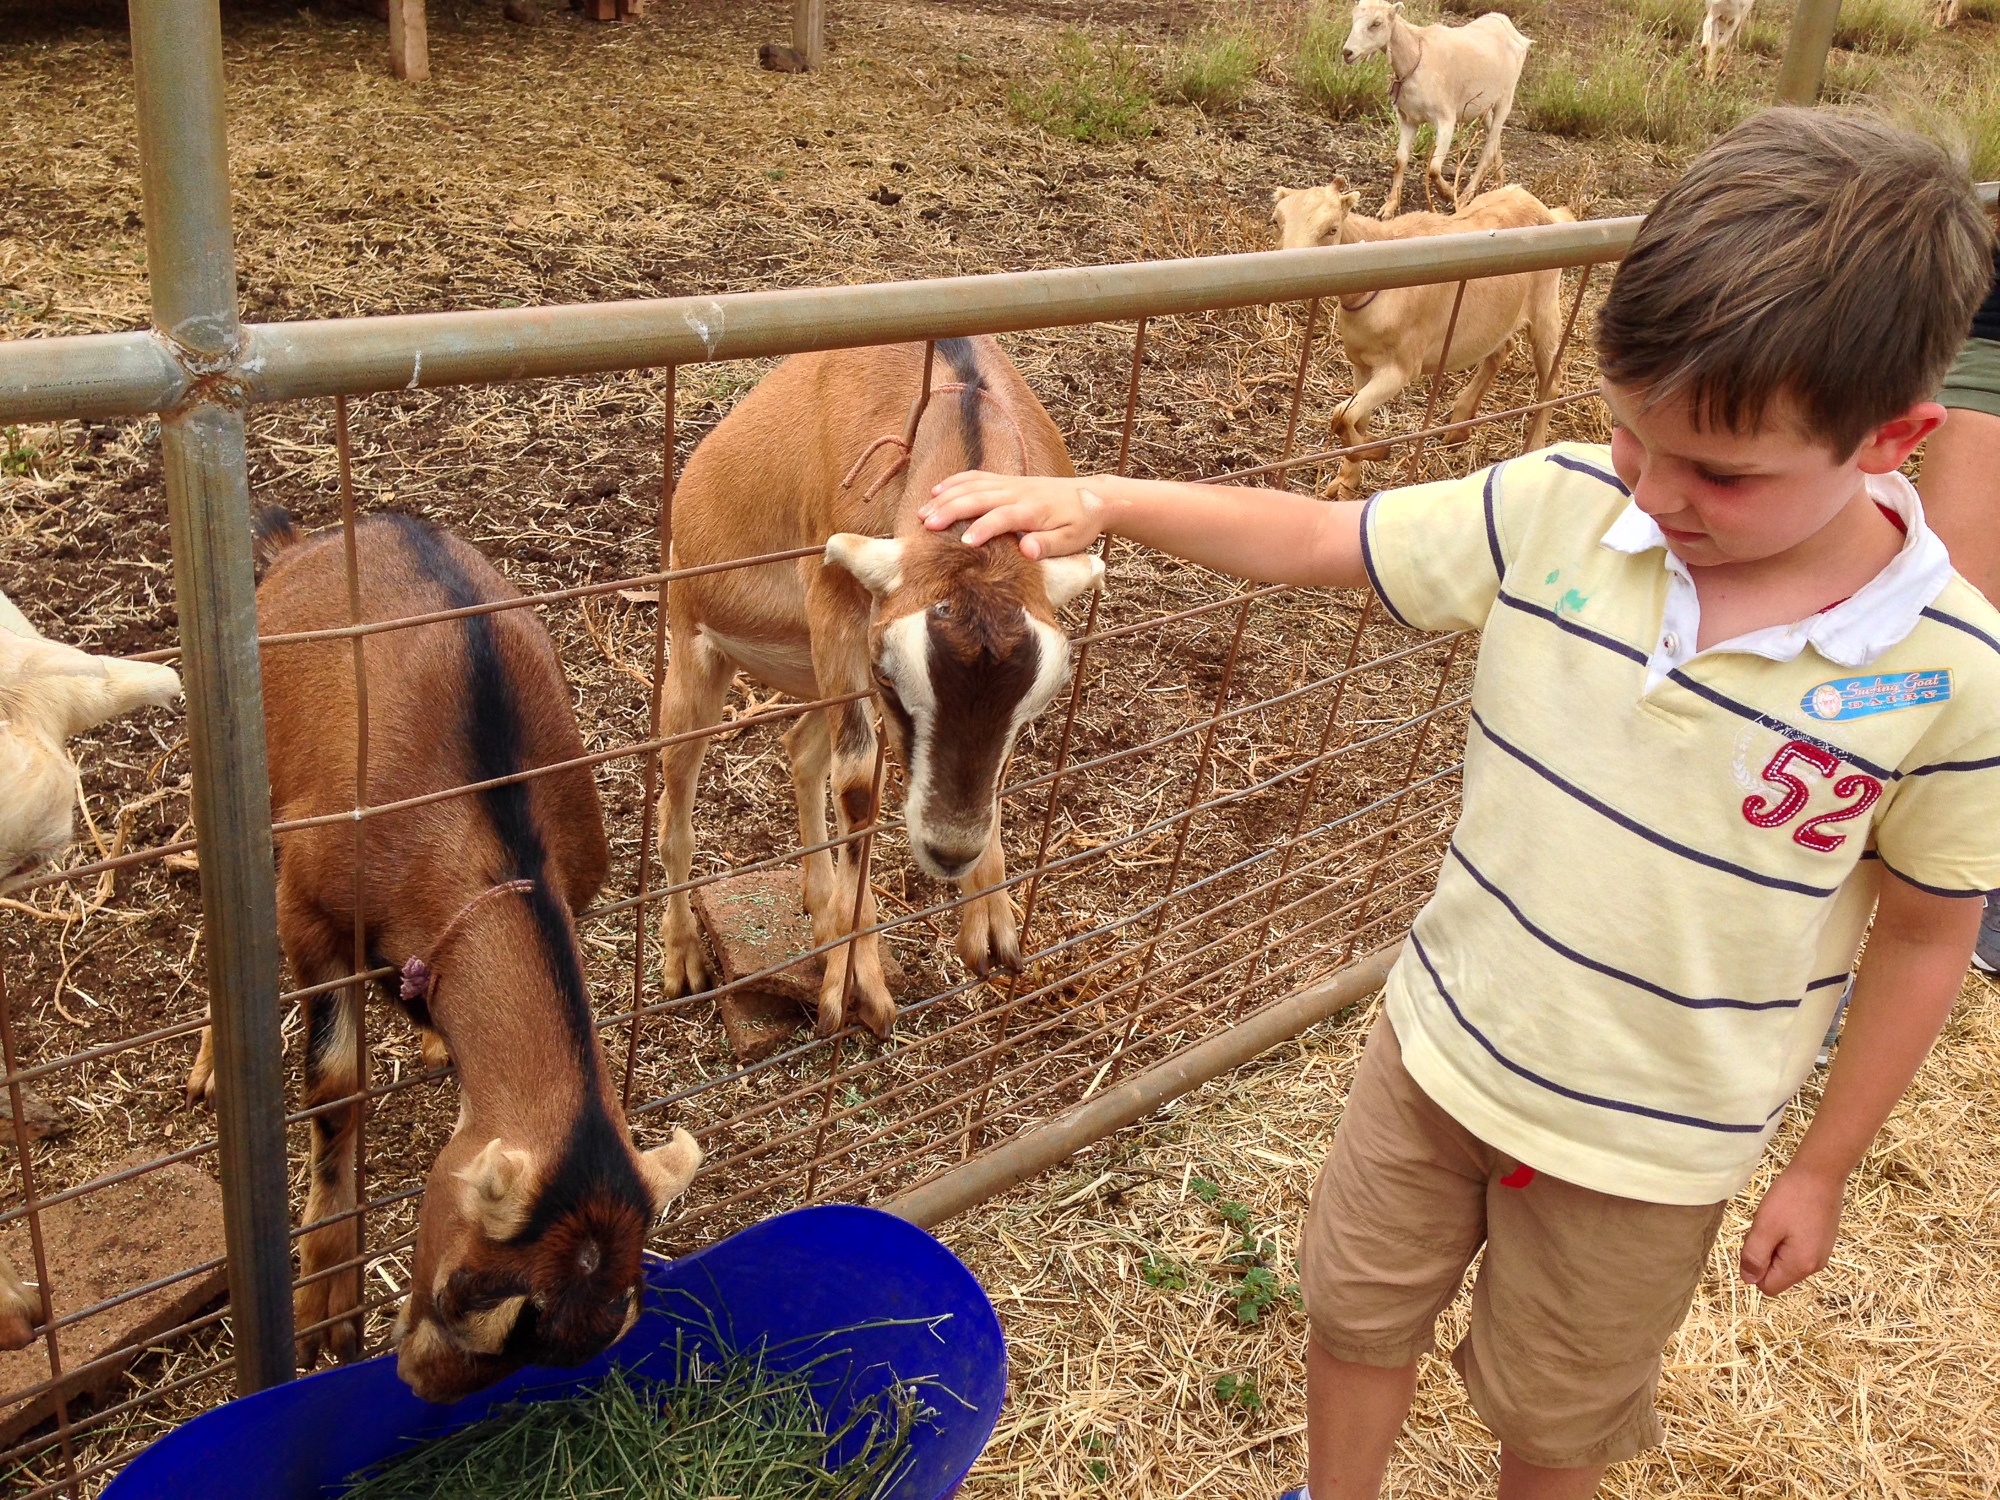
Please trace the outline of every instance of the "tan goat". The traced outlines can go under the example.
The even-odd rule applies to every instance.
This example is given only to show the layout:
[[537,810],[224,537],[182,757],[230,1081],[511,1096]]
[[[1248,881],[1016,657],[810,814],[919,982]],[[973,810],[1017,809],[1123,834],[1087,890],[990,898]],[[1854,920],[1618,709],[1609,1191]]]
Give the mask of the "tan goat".
[[[978,338],[937,343],[933,394],[910,431],[925,366],[921,344],[796,355],[772,371],[695,450],[675,494],[674,565],[689,568],[803,546],[824,549],[815,557],[675,581],[667,592],[671,645],[662,732],[670,736],[719,724],[725,691],[737,670],[802,701],[873,690],[906,777],[905,820],[918,866],[966,892],[955,948],[975,973],[1020,963],[1016,918],[1005,890],[997,795],[999,775],[1019,730],[1048,704],[1068,674],[1069,646],[1054,612],[1103,576],[1094,556],[1031,562],[1008,537],[975,549],[923,527],[915,512],[935,483],[965,468],[1066,475],[1074,473],[1055,425],[995,342]],[[865,699],[802,715],[785,734],[804,846],[826,843],[828,779],[842,835],[875,817],[876,731]],[[802,886],[817,945],[873,924],[873,892],[859,892],[851,848],[806,856]],[[670,883],[687,880],[693,853],[692,808],[705,737],[663,751],[660,848]],[[668,995],[707,988],[711,975],[686,892],[673,895],[661,921]],[[854,1007],[869,1029],[886,1036],[895,1017],[874,935],[854,942]],[[828,951],[817,1019],[822,1035],[845,1025],[846,946]]]
[[1357,0],[1343,53],[1350,64],[1378,51],[1386,53],[1392,73],[1391,98],[1399,126],[1396,166],[1382,212],[1385,217],[1398,213],[1403,183],[1419,127],[1428,121],[1434,127],[1434,147],[1426,171],[1426,189],[1454,207],[1459,200],[1458,188],[1445,182],[1443,172],[1457,125],[1483,118],[1485,131],[1481,154],[1463,195],[1474,196],[1489,169],[1499,172],[1502,129],[1511,110],[1520,74],[1531,44],[1505,15],[1491,11],[1462,26],[1413,25],[1402,17],[1402,0]]
[[[1457,286],[1448,283],[1381,290],[1338,300],[1336,321],[1355,391],[1337,417],[1336,440],[1343,447],[1365,442],[1373,413],[1400,394],[1420,372],[1436,375]],[[1470,420],[1495,379],[1512,335],[1525,329],[1537,374],[1537,400],[1546,399],[1560,377],[1555,362],[1561,335],[1560,271],[1552,270],[1468,281],[1450,344],[1448,371],[1478,367],[1449,414],[1451,423]],[[1285,249],[1454,234],[1571,221],[1569,209],[1549,209],[1523,188],[1511,185],[1488,192],[1449,216],[1420,211],[1382,222],[1353,212],[1360,198],[1338,176],[1327,187],[1273,190],[1273,217]],[[1364,459],[1386,457],[1387,447],[1375,447],[1343,459],[1331,494],[1348,499],[1360,493]],[[1529,419],[1527,447],[1545,443],[1550,414],[1544,409]]]
[[[455,1400],[526,1363],[576,1365],[624,1333],[638,1313],[642,1246],[650,1225],[700,1164],[700,1150],[685,1131],[648,1153],[633,1148],[598,1040],[572,918],[604,881],[609,854],[591,774],[574,769],[369,819],[361,896],[370,964],[401,967],[401,984],[389,991],[420,1025],[437,1029],[459,1071],[459,1119],[426,1178],[408,1295],[396,1321],[400,1376],[425,1400]],[[560,662],[536,614],[521,608],[420,626],[368,640],[371,739],[367,799],[378,805],[575,758],[584,752]],[[307,1364],[324,1345],[344,1359],[359,1351],[354,1104],[334,1102],[368,1087],[351,987],[312,994],[305,1003],[307,1103],[314,1108],[310,1178],[295,1315]],[[262,662],[273,813],[281,821],[337,813],[354,806],[356,705],[350,644],[342,640],[266,648]],[[356,534],[364,619],[383,620],[519,597],[473,546],[406,516],[367,519]],[[344,821],[283,835],[278,855],[278,936],[300,986],[324,985],[354,973],[353,823]],[[263,515],[257,624],[264,635],[344,626],[349,616],[340,532],[300,539],[282,512]],[[207,1035],[187,1089],[197,1099],[211,1086]]]

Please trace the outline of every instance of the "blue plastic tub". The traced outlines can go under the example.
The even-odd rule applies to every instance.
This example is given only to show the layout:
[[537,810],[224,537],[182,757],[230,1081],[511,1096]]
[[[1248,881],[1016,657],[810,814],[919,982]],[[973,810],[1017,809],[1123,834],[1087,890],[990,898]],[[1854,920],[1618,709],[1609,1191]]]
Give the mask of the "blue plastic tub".
[[[912,1466],[883,1500],[947,1500],[991,1437],[1005,1395],[1005,1348],[997,1317],[977,1280],[951,1252],[923,1231],[875,1209],[826,1205],[774,1217],[680,1261],[648,1260],[647,1311],[696,1302],[738,1349],[748,1349],[878,1320],[950,1318],[941,1324],[879,1328],[842,1335],[836,1347],[852,1352],[816,1370],[813,1383],[836,1428],[854,1403],[896,1380],[932,1377],[966,1404],[935,1394],[936,1424],[915,1429]],[[685,1313],[642,1316],[629,1335],[589,1364],[570,1371],[530,1367],[453,1406],[420,1401],[396,1376],[393,1355],[331,1370],[228,1403],[187,1423],[143,1451],[104,1492],[107,1500],[325,1500],[348,1475],[419,1441],[479,1419],[500,1403],[567,1396],[616,1365],[656,1379],[671,1374],[673,1335],[689,1327]],[[807,1362],[823,1351],[798,1346],[771,1360]]]

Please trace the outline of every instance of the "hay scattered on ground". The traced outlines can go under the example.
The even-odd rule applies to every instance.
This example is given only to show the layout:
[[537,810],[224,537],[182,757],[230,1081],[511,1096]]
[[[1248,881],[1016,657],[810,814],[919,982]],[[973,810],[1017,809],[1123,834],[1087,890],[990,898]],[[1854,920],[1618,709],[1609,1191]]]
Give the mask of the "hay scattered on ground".
[[[967,1495],[982,1500],[1269,1498],[1303,1479],[1304,1315],[1288,1298],[1303,1215],[1376,1007],[1371,1003],[1207,1087],[941,1231],[989,1287],[1010,1340],[1010,1402]],[[1992,1397],[2000,1371],[2000,1111],[1991,1086],[2000,1064],[2000,986],[1972,975],[1941,1042],[1854,1179],[1834,1263],[1806,1286],[1770,1300],[1736,1281],[1733,1261],[1769,1168],[1733,1203],[1690,1317],[1667,1353],[1664,1449],[1611,1470],[1606,1496],[1991,1498],[2000,1486],[2000,1435]],[[1425,1358],[1418,1397],[1384,1493],[1447,1500],[1492,1492],[1496,1448],[1444,1358]],[[1269,1245],[1279,1293],[1254,1327],[1241,1322],[1243,1227]],[[1780,1165],[1795,1147],[1817,1088],[1812,1083],[1771,1153]],[[1440,1320],[1439,1347],[1447,1351],[1465,1329],[1467,1294]],[[1221,1189],[1213,1202],[1196,1189],[1204,1178]],[[1256,1407],[1239,1394],[1254,1380]]]

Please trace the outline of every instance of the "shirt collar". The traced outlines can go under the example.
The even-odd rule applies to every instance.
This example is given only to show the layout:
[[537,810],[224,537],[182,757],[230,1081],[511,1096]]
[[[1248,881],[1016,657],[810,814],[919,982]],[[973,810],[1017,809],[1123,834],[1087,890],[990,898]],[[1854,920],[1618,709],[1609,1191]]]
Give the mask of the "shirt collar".
[[[1883,569],[1848,598],[1793,625],[1771,626],[1709,649],[1741,648],[1782,660],[1794,659],[1808,643],[1837,666],[1864,667],[1913,632],[1924,610],[1948,584],[1953,569],[1945,546],[1927,526],[1916,488],[1900,473],[1864,476],[1871,499],[1897,513],[1906,528],[1902,547]],[[1601,537],[1600,546],[1634,555],[1661,548],[1668,573],[1691,584],[1685,565],[1669,549],[1657,523],[1631,501]]]

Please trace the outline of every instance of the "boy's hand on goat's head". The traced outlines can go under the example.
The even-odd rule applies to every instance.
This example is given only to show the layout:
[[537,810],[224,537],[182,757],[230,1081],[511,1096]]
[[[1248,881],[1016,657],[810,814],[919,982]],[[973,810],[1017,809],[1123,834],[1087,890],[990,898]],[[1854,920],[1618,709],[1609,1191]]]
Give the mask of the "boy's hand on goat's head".
[[1822,1174],[1789,1170],[1778,1175],[1760,1202],[1739,1254],[1740,1279],[1773,1297],[1813,1276],[1828,1263],[1838,1232],[1845,1181]]
[[973,546],[1011,532],[1021,534],[1021,553],[1035,560],[1079,552],[1091,545],[1105,529],[1107,504],[1083,479],[1008,475],[968,470],[951,477],[935,487],[931,498],[918,512],[930,530],[940,530],[968,521],[962,540]]

